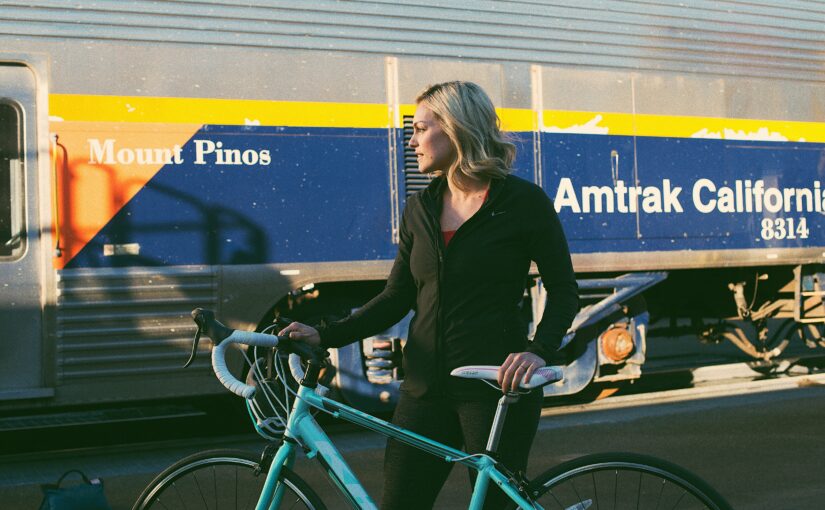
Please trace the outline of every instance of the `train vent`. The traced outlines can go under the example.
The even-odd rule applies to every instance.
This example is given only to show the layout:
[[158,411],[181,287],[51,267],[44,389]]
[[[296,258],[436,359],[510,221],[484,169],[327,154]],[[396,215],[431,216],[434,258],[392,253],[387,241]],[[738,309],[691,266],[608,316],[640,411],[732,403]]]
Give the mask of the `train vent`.
[[408,146],[413,133],[413,116],[403,116],[404,138],[404,176],[405,196],[408,197],[428,186],[432,178],[431,176],[421,174],[418,169],[417,161],[414,150]]

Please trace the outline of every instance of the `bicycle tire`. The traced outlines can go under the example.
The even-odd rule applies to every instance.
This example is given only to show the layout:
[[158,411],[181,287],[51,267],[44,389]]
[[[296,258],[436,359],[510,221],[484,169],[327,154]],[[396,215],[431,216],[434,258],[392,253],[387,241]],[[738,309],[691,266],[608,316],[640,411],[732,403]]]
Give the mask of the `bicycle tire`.
[[[165,509],[185,508],[190,509],[254,509],[266,478],[266,472],[255,473],[260,461],[260,456],[241,450],[211,450],[194,454],[180,460],[162,472],[151,481],[141,494],[134,505],[132,510]],[[286,485],[282,508],[304,508],[312,510],[327,510],[320,497],[296,474],[284,466],[278,479]]]
[[[589,455],[563,463],[548,470],[530,483],[530,496],[546,510],[564,509],[571,510],[633,508],[641,510],[688,509],[733,510],[724,498],[704,480],[678,465],[653,457],[637,454],[616,452]],[[514,503],[509,508],[517,508]]]

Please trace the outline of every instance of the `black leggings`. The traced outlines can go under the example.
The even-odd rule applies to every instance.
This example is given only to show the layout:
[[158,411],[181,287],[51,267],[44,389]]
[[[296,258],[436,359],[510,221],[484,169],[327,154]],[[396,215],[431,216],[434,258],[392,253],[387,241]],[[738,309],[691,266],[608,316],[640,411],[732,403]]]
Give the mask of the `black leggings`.
[[[417,399],[402,392],[392,420],[394,424],[455,448],[463,449],[469,453],[479,453],[485,450],[490,428],[495,414],[496,400],[480,401],[462,401],[445,398]],[[403,509],[418,510],[431,508],[453,465],[437,457],[390,439],[386,448],[384,466],[385,479],[384,492],[381,506],[382,510],[398,510]],[[530,448],[538,426],[542,404],[541,390],[537,390],[521,398],[519,402],[509,406],[498,450],[500,461],[512,471],[525,471]],[[485,510],[502,508],[510,500],[498,487],[491,483],[484,505]]]

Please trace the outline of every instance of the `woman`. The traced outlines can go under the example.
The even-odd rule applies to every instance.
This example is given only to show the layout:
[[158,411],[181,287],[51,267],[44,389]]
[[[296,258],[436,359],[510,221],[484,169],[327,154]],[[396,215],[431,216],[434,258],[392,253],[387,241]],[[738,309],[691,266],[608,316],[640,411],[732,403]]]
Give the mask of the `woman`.
[[[483,383],[448,376],[453,368],[473,364],[501,365],[497,379],[505,393],[546,363],[557,349],[578,308],[577,287],[564,234],[551,201],[538,186],[509,175],[516,148],[503,137],[492,102],[480,87],[472,83],[455,81],[430,86],[418,96],[410,147],[415,150],[420,172],[437,176],[427,188],[409,198],[401,221],[399,249],[384,291],[349,317],[317,329],[294,322],[280,333],[327,347],[338,347],[385,330],[415,308],[403,357],[405,377],[392,422],[408,429],[471,453],[484,451],[499,394]],[[382,509],[431,508],[453,464],[391,440],[385,452],[385,484]],[[533,392],[509,408],[500,446],[500,461],[513,470],[524,470],[541,411],[541,392]],[[549,295],[546,310],[532,342],[528,342],[518,314],[531,261],[535,261]],[[507,499],[497,487],[489,492],[485,508],[501,508]]]

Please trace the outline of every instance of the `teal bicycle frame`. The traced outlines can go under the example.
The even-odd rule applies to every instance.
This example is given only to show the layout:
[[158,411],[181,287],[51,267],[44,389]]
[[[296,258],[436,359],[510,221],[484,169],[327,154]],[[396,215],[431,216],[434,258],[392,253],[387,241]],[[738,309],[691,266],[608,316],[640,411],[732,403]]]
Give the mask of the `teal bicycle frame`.
[[312,407],[324,410],[339,418],[425,451],[444,460],[464,465],[478,471],[469,510],[481,510],[488,487],[491,481],[500,487],[523,510],[541,509],[541,507],[525,499],[502,472],[497,469],[495,461],[487,455],[470,456],[466,453],[439,443],[330,399],[317,395],[312,388],[300,385],[285,432],[283,442],[275,455],[255,510],[276,510],[279,506],[285,489],[278,481],[282,466],[293,467],[297,447],[302,446],[308,458],[318,458],[335,484],[353,508],[368,510],[377,507],[345,460],[326,434],[317,423],[310,412]]

